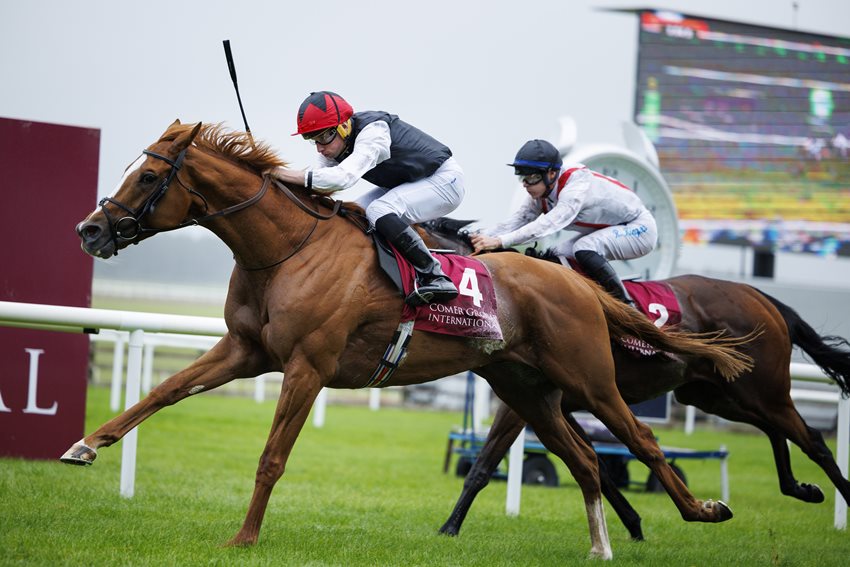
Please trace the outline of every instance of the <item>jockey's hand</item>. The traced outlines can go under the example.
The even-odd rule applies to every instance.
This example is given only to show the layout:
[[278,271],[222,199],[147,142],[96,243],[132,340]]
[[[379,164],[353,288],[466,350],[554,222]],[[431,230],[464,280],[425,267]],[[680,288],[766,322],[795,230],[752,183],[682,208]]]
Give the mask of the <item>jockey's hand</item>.
[[484,251],[498,249],[503,247],[501,240],[497,237],[488,236],[480,233],[476,233],[469,236],[474,249],[474,254],[478,254]]
[[304,170],[295,170],[284,167],[278,167],[266,170],[262,174],[268,175],[282,182],[298,186],[304,186],[305,172]]

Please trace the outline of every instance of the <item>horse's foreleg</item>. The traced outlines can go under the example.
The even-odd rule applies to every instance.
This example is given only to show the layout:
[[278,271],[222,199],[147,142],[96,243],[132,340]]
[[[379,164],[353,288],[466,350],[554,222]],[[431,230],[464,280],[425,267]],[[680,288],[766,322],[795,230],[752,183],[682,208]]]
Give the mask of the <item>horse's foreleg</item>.
[[502,405],[497,413],[489,432],[485,443],[465,479],[462,492],[451,514],[445,524],[440,528],[439,533],[456,536],[477,494],[488,484],[492,474],[496,469],[526,423],[518,415],[506,405]]
[[153,389],[144,399],[103,425],[94,432],[73,445],[60,459],[65,463],[82,465],[91,464],[95,460],[98,448],[112,445],[149,417],[162,408],[175,403],[190,395],[218,387],[238,377],[252,376],[255,369],[248,366],[248,358],[244,350],[237,348],[233,339],[226,335],[213,348],[188,367],[169,378]]
[[245,520],[239,531],[227,544],[241,546],[256,544],[265,512],[273,487],[284,472],[285,466],[296,439],[308,417],[311,408],[322,387],[321,382],[316,372],[311,370],[296,369],[294,365],[288,365],[269,436],[257,469],[254,489]]

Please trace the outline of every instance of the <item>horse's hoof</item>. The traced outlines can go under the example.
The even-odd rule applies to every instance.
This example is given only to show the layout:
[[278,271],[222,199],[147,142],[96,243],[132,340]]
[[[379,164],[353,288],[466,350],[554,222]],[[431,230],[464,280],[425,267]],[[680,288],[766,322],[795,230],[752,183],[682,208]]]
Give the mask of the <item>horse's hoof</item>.
[[455,526],[451,526],[447,523],[440,528],[438,532],[440,535],[444,535],[454,537],[458,535],[459,531]]
[[256,539],[244,538],[236,536],[225,544],[225,547],[250,547],[256,544]]
[[588,555],[588,559],[595,560],[603,560],[608,561],[613,559],[613,554],[609,545],[607,549],[601,548],[592,548]]
[[713,522],[725,522],[733,517],[733,511],[722,501],[716,501],[708,500],[703,503],[703,508],[713,511]]
[[97,456],[96,450],[87,446],[81,440],[76,443],[64,454],[60,457],[60,461],[67,464],[77,465],[80,466],[91,465]]
[[812,503],[821,503],[826,499],[821,489],[817,484],[801,483],[799,486],[801,494],[800,499],[805,502]]

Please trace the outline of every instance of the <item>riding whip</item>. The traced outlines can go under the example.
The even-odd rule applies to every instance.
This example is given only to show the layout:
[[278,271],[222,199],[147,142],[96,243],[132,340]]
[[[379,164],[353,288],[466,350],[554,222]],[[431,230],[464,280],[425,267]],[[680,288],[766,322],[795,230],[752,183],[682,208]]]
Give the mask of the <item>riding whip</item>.
[[245,130],[251,142],[252,146],[254,146],[254,140],[247,121],[243,105],[239,91],[236,71],[230,45],[230,40],[223,40],[224,49],[230,74],[236,93],[241,113],[245,126]]

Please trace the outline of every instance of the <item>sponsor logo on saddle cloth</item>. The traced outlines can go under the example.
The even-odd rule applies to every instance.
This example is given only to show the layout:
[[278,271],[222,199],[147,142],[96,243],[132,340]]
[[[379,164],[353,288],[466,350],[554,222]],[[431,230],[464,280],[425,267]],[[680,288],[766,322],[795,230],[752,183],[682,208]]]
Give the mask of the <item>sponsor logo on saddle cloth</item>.
[[[440,262],[444,273],[452,280],[459,290],[458,297],[446,303],[435,303],[414,307],[405,304],[402,314],[402,321],[414,320],[414,328],[423,331],[473,338],[502,340],[503,336],[497,317],[495,292],[490,274],[485,265],[475,258],[435,253],[434,255]],[[413,290],[415,270],[396,253],[396,259],[400,268],[405,297]]]
[[[659,328],[674,326],[681,322],[681,309],[677,299],[669,286],[662,282],[650,281],[646,282],[624,281],[624,285],[634,301],[637,308],[643,313]],[[632,337],[628,337],[621,340],[622,345],[626,348],[642,355],[651,355],[660,352],[643,341]]]

